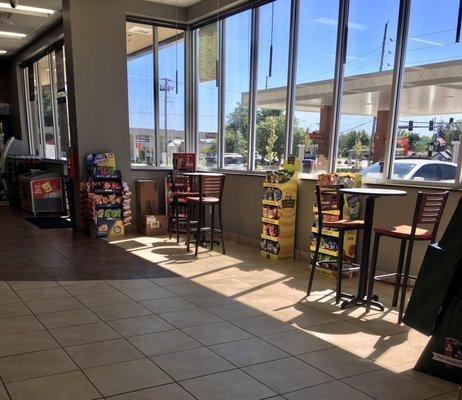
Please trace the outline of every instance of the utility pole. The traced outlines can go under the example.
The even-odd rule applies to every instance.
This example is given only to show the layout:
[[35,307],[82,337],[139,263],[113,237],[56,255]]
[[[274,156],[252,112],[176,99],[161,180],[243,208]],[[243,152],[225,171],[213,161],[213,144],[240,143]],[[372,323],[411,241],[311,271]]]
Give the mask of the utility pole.
[[168,130],[167,115],[168,93],[169,92],[175,88],[172,84],[174,81],[168,78],[164,78],[160,80],[163,81],[163,84],[160,84],[159,90],[160,92],[164,92],[164,124],[165,140],[165,150],[168,155],[168,148],[167,150],[168,140]]
[[383,66],[385,50],[386,45],[387,33],[389,21],[388,20],[385,24],[383,38],[382,43],[381,54],[379,72],[383,71]]

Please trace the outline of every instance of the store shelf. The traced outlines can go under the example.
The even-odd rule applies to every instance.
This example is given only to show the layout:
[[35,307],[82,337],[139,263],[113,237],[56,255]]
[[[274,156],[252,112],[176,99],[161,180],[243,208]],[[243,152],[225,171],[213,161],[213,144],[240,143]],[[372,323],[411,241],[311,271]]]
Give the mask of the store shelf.
[[281,206],[281,201],[276,201],[263,199],[262,202],[263,205],[277,206]]
[[[333,257],[337,257],[338,255],[338,251],[334,251],[322,248],[320,248],[319,251],[321,254],[325,254]],[[310,247],[310,251],[314,252],[316,249],[316,247],[312,245]]]
[[93,192],[97,194],[120,194],[122,191],[122,189],[93,189]]
[[279,220],[275,219],[273,219],[262,217],[262,222],[267,223],[273,224],[275,225],[279,225]]
[[119,174],[113,175],[107,175],[93,174],[92,177],[94,179],[98,179],[115,180],[121,180],[122,178],[123,177]]
[[265,182],[263,183],[263,187],[278,188],[282,190],[286,184],[290,182],[290,179],[289,181],[282,183],[275,183]]
[[115,209],[122,208],[122,204],[96,204],[95,207],[95,209]]
[[[334,231],[326,229],[322,229],[322,230],[321,234],[326,236],[335,237],[339,238],[339,233],[338,231]],[[319,229],[318,228],[313,226],[311,229],[312,232],[314,233],[318,233],[319,231]]]
[[[323,214],[336,215],[340,215],[340,211],[338,210],[323,210],[322,212]],[[317,214],[318,213],[318,209],[315,205],[313,208],[313,212]]]
[[279,238],[277,237],[275,237],[267,235],[261,234],[261,238],[264,239],[273,241],[278,242]]

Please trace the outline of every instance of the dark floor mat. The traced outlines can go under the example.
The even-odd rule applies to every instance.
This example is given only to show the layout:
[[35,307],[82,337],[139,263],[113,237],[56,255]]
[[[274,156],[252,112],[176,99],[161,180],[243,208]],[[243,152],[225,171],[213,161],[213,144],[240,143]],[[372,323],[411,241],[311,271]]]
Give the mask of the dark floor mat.
[[57,216],[45,216],[41,217],[28,217],[25,219],[35,225],[41,229],[59,229],[72,228],[70,221],[64,218]]

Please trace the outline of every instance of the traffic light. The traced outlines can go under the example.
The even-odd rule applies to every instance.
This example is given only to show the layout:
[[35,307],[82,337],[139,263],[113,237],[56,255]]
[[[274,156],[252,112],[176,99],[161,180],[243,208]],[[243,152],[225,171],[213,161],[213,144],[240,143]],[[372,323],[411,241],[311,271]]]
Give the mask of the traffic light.
[[433,131],[434,129],[434,122],[435,121],[431,120],[429,122],[429,131]]
[[408,131],[413,131],[413,122],[411,119],[408,124]]

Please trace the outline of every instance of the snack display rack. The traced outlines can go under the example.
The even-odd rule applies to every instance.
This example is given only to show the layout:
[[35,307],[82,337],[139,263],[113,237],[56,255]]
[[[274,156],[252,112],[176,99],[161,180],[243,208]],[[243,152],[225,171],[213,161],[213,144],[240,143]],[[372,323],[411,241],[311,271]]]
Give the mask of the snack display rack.
[[[339,234],[338,230],[330,228],[323,228],[321,232],[321,245],[320,245],[318,261],[324,261],[331,260],[332,264],[328,263],[322,264],[316,268],[316,273],[331,278],[335,278],[338,255],[338,242]],[[340,173],[321,174],[318,179],[318,184],[322,187],[330,186],[330,187],[342,185],[345,187],[358,187],[361,185],[360,176],[356,174]],[[358,218],[360,209],[359,195],[344,195],[343,219],[352,220]],[[350,263],[354,261],[356,254],[357,231],[346,231],[344,236],[343,257],[344,261]],[[333,196],[331,201],[325,193],[323,196],[323,211],[324,221],[335,221],[339,219],[340,213],[339,204],[333,200],[337,196]],[[316,246],[316,238],[319,233],[318,224],[318,205],[314,204],[313,208],[314,218],[314,222],[311,231],[312,235],[309,250],[314,253]],[[353,271],[343,272],[343,278],[351,278],[353,275]],[[326,209],[326,203],[328,208]]]
[[260,247],[262,256],[271,260],[288,260],[293,259],[296,215],[297,187],[298,172],[300,168],[300,160],[289,157],[288,161],[284,163],[283,168],[276,171],[268,171],[263,186],[265,190],[265,194],[262,200],[262,226]]
[[81,214],[84,215],[90,226],[92,234],[97,237],[116,237],[124,235],[124,227],[131,224],[132,217],[130,208],[131,200],[131,193],[127,184],[123,182],[121,172],[115,169],[115,159],[113,153],[100,153],[87,155],[87,164],[88,176],[86,181],[81,183],[80,188],[81,194],[80,198],[81,206]]

